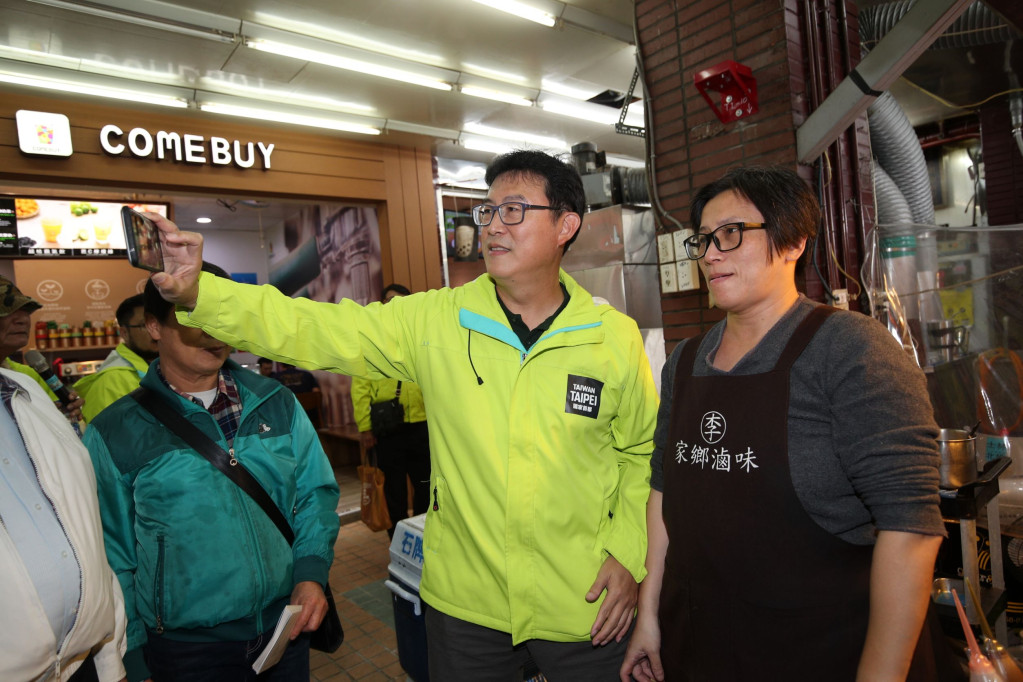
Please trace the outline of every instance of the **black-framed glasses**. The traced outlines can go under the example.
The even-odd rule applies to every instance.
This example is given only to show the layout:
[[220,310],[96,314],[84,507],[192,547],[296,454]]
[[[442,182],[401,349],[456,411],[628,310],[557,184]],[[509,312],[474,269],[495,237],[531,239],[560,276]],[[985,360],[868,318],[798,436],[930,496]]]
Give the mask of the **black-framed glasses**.
[[741,246],[743,231],[748,230],[766,229],[762,223],[744,222],[725,223],[708,233],[697,233],[685,239],[684,242],[689,260],[699,260],[705,256],[712,240],[717,249],[721,252],[731,251]]
[[522,223],[527,210],[562,210],[555,207],[531,204],[523,202],[509,201],[499,205],[485,204],[477,205],[472,208],[473,221],[480,227],[488,226],[492,221],[495,214],[499,215],[503,225],[514,225]]
[[146,326],[144,323],[142,324],[133,324],[121,325],[129,329],[145,328]]

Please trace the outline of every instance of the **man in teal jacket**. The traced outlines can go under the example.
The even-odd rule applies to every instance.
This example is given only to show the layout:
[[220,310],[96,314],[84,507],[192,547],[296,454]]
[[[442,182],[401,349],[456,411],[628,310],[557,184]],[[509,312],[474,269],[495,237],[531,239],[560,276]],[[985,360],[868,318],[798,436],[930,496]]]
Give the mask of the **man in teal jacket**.
[[295,397],[280,384],[243,368],[228,359],[231,348],[198,330],[180,327],[170,306],[149,283],[145,291],[146,325],[158,345],[159,355],[141,383],[223,448],[258,481],[291,524],[295,537],[292,547],[260,506],[225,475],[162,424],[129,395],[117,401],[93,420],[84,439],[95,466],[108,560],[121,582],[128,622],[128,651],[124,660],[131,682],[149,677],[158,680],[226,681],[250,679],[252,663],[267,643],[286,604],[304,607],[290,635],[295,639],[273,669],[274,681],[309,681],[309,641],[298,633],[316,629],[327,609],[324,592],[338,528],[338,486],[315,431]]
[[85,421],[91,422],[100,412],[118,399],[136,389],[148,369],[149,363],[157,357],[156,343],[146,328],[145,321],[143,295],[139,294],[123,300],[116,312],[120,342],[108,355],[95,373],[84,377],[74,384],[74,389],[87,401],[82,410]]
[[244,286],[199,274],[202,238],[154,215],[161,229],[167,271],[152,276],[163,295],[191,313],[178,312],[178,320],[256,353],[305,366],[373,378],[388,377],[416,382],[423,392],[430,429],[432,503],[426,519],[421,595],[426,602],[430,678],[441,680],[508,680],[530,655],[550,681],[617,680],[644,570],[647,489],[657,397],[636,322],[594,299],[560,268],[562,253],[578,231],[585,206],[581,179],[572,167],[544,153],[525,151],[498,157],[487,170],[488,198],[473,211],[480,230],[488,273],[461,287],[420,293],[362,307],[347,299],[336,305],[287,298],[271,287]]

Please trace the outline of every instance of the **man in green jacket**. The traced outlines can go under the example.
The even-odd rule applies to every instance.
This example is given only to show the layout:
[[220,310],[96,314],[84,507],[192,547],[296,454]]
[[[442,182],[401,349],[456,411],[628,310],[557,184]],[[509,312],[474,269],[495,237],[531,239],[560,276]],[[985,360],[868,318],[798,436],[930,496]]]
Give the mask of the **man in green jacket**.
[[336,305],[286,297],[271,287],[245,286],[198,274],[203,239],[151,214],[161,228],[167,270],[151,279],[165,297],[180,306],[178,320],[251,352],[304,366],[375,378],[388,377],[417,383],[423,392],[430,429],[432,502],[426,521],[421,595],[430,607],[426,615],[430,675],[437,680],[508,680],[530,655],[551,682],[617,680],[645,568],[645,509],[657,396],[636,322],[592,297],[559,267],[563,252],[579,230],[585,203],[581,180],[574,168],[541,152],[519,151],[495,159],[487,170],[488,198],[472,210],[480,230],[488,273],[461,287],[429,291],[363,307],[347,299]]
[[116,312],[121,342],[111,351],[95,373],[84,377],[74,384],[74,389],[87,401],[82,411],[86,421],[90,422],[104,409],[121,397],[138,388],[141,379],[146,373],[150,362],[157,357],[157,344],[146,329],[142,293],[123,300]]
[[303,607],[289,634],[293,640],[269,677],[279,682],[309,681],[309,638],[299,634],[316,629],[327,610],[325,587],[339,525],[337,513],[338,486],[317,434],[294,395],[277,382],[245,369],[228,358],[232,348],[197,329],[181,327],[168,303],[148,283],[145,294],[146,325],[158,345],[159,355],[140,385],[197,428],[249,472],[281,512],[295,535],[291,545],[261,506],[215,466],[130,396],[121,398],[97,416],[86,431],[84,440],[95,469],[107,556],[124,592],[129,646],[124,661],[131,682],[144,679],[230,682],[252,679],[252,665],[267,644],[284,609],[289,603]]

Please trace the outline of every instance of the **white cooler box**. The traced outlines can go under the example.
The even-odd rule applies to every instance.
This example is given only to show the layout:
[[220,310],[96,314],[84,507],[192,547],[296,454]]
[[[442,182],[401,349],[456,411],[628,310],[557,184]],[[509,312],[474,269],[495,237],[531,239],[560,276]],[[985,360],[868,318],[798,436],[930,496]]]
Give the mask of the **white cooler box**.
[[423,536],[426,514],[398,521],[390,546],[389,579],[384,582],[392,593],[392,602],[400,665],[415,682],[429,682],[426,634],[424,607],[418,595],[423,561]]

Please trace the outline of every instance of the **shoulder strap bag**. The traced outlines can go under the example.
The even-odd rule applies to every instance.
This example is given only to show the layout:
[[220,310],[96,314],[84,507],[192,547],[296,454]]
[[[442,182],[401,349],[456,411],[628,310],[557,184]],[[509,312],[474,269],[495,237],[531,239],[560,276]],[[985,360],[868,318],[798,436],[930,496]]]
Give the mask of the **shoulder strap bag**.
[[[257,503],[275,525],[290,545],[294,543],[294,532],[282,513],[266,491],[243,465],[179,413],[157,394],[143,386],[129,394],[139,404],[237,485]],[[343,641],[344,634],[329,582],[324,589],[328,609],[317,630],[311,633],[310,644],[313,649],[332,653],[338,649]]]
[[402,382],[398,380],[395,397],[385,402],[370,404],[370,418],[372,430],[375,436],[390,435],[403,426],[405,414],[404,409],[400,402],[401,386]]

